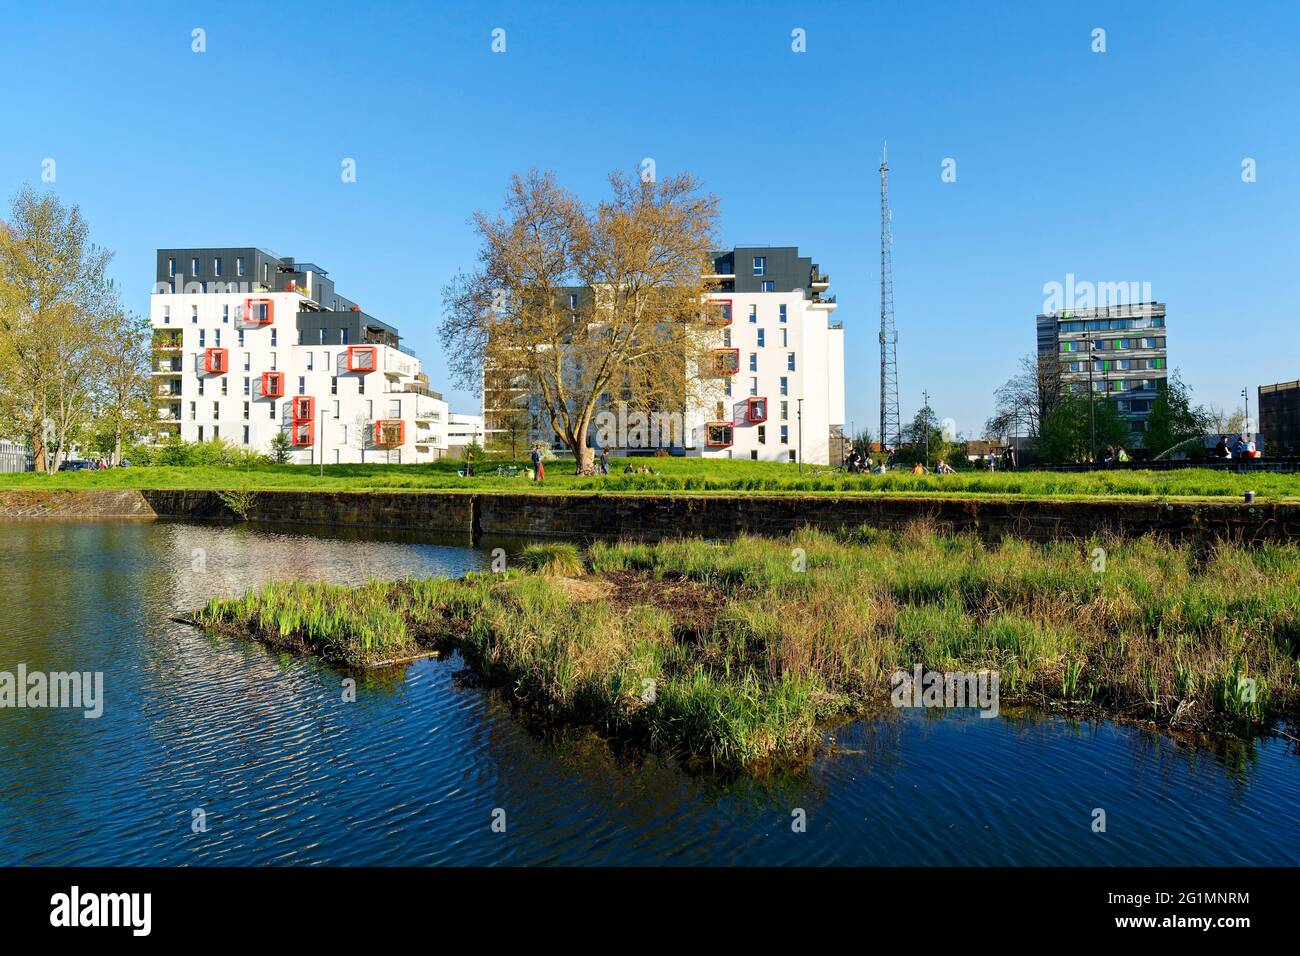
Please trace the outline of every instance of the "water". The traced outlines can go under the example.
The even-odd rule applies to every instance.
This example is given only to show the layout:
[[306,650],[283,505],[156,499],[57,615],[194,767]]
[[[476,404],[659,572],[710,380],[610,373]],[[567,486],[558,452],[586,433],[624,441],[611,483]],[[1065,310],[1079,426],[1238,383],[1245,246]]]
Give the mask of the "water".
[[[339,672],[241,640],[213,639],[169,619],[217,594],[237,594],[272,577],[310,576],[346,582],[408,574],[459,574],[489,565],[489,552],[446,543],[144,522],[0,523],[0,670],[102,670],[105,682],[105,714],[93,721],[72,710],[0,709],[0,864],[1002,864],[1091,865],[1295,864],[1300,861],[1300,757],[1290,745],[1272,740],[1206,750],[1127,727],[1032,716],[906,715],[835,728],[836,750],[801,776],[752,782],[684,772],[663,759],[621,753],[587,731],[541,732],[492,695],[459,678],[460,660],[423,661],[394,676],[361,683],[356,703],[344,703]],[[1106,833],[1091,832],[1095,807],[1106,812]],[[495,811],[504,811],[506,833],[492,832]],[[195,832],[195,810],[206,813],[206,831]],[[791,829],[802,809],[807,832]]]

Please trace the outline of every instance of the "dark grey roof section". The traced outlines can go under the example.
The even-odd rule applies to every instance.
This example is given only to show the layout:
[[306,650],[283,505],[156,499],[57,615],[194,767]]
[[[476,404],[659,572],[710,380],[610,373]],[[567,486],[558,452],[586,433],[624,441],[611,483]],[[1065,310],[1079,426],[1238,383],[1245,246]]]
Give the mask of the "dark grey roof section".
[[734,280],[725,280],[719,291],[751,293],[766,291],[781,292],[801,291],[810,299],[814,292],[812,285],[815,277],[825,281],[817,264],[808,257],[800,256],[798,247],[758,246],[738,246],[728,251],[719,251],[714,254],[715,273],[722,275],[734,275]]

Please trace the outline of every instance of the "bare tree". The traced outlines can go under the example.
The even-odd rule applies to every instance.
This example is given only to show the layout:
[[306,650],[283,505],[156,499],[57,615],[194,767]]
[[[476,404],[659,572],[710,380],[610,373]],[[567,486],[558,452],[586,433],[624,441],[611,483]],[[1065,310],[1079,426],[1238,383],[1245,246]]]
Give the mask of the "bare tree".
[[557,185],[554,174],[535,171],[511,179],[504,216],[475,215],[474,224],[482,242],[477,271],[459,274],[444,290],[445,317],[440,329],[454,375],[464,387],[504,375],[526,384],[550,430],[572,451],[580,475],[595,471],[588,433],[599,408],[620,401],[646,410],[681,407],[710,391],[707,339],[708,318],[704,305],[717,213],[717,199],[699,193],[698,183],[689,173],[652,182],[611,173],[611,196],[590,209]]
[[1000,440],[1014,434],[1029,437],[1036,437],[1040,434],[1042,423],[1050,416],[1060,397],[1062,385],[1062,370],[1060,361],[1056,356],[1031,353],[1021,358],[1018,372],[995,391],[995,412],[985,423],[984,438]]

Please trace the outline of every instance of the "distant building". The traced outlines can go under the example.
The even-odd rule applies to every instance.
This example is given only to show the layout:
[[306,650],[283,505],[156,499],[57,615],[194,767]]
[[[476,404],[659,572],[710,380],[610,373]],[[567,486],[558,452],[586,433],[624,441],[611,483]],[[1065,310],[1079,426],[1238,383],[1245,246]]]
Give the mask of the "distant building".
[[155,291],[150,300],[155,356],[153,370],[160,432],[173,431],[189,442],[218,438],[265,454],[278,433],[287,436],[295,463],[414,463],[435,460],[446,453],[448,407],[441,395],[430,390],[418,357],[400,345],[397,329],[363,312],[360,306],[338,293],[326,269],[251,247],[158,249]]
[[1096,398],[1111,398],[1138,441],[1145,431],[1154,399],[1167,382],[1166,305],[1154,302],[1144,302],[1037,315],[1037,350],[1040,356],[1056,356],[1061,363],[1063,387],[1087,394],[1090,381]]
[[1265,450],[1271,455],[1300,455],[1300,380],[1258,387],[1259,431],[1263,437]]
[[447,450],[449,456],[461,456],[469,445],[477,443],[481,448],[485,441],[484,417],[480,415],[471,415],[451,412],[448,417],[447,432]]

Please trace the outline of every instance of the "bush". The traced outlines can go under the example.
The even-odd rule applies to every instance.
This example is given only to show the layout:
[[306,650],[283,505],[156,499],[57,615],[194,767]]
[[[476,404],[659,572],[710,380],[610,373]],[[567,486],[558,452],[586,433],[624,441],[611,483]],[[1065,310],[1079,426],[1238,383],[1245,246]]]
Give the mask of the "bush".
[[201,442],[186,442],[174,435],[162,443],[134,445],[125,450],[124,457],[130,460],[133,466],[202,466],[249,467],[271,463],[267,455],[231,444],[219,438]]

